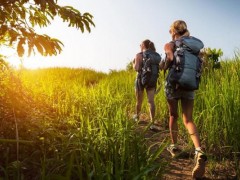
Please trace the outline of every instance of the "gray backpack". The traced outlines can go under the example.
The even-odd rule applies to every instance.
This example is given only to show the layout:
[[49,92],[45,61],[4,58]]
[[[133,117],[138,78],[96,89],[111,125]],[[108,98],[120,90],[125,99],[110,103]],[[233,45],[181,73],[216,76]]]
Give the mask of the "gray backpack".
[[179,88],[187,90],[197,90],[199,87],[201,72],[202,61],[199,56],[200,49],[201,50],[204,46],[204,45],[201,40],[198,39],[194,37],[190,36],[191,37],[182,37],[181,39],[174,41],[173,42],[175,46],[174,55],[174,59],[172,64],[169,69],[169,72],[167,78],[167,82],[175,89]]
[[142,68],[139,74],[139,75],[141,86],[146,87],[154,87],[156,86],[159,75],[159,64],[161,60],[161,56],[156,52],[150,50],[146,50],[148,51],[143,52],[143,55]]

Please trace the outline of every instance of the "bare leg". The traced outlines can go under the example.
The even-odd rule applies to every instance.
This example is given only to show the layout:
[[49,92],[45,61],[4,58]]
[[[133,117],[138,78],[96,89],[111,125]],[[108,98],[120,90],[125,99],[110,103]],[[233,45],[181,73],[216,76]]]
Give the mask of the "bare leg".
[[169,118],[169,125],[170,135],[172,143],[172,144],[176,144],[177,143],[178,129],[177,118],[178,120],[178,100],[176,99],[168,99],[167,102],[168,100],[169,113],[170,117]]
[[155,112],[155,104],[154,99],[155,93],[155,89],[151,89],[147,90],[147,95],[149,107],[150,115],[151,122],[154,122]]
[[193,110],[194,100],[184,99],[181,100],[181,101],[183,117],[183,121],[186,128],[191,136],[191,138],[195,147],[196,148],[197,148],[201,146],[200,141],[199,135],[195,124],[194,124],[192,116]]
[[139,117],[140,111],[141,113],[141,108],[143,100],[144,95],[144,91],[143,91],[136,89],[135,88],[136,102],[136,113]]
[[193,110],[194,100],[184,99],[181,100],[183,116],[183,121],[186,128],[191,136],[191,138],[195,147],[195,156],[194,161],[195,159],[195,164],[193,169],[192,172],[192,176],[194,179],[201,178],[204,176],[206,163],[207,159],[206,155],[205,155],[201,149],[201,147],[199,135],[197,131],[196,125],[194,123],[192,117]]

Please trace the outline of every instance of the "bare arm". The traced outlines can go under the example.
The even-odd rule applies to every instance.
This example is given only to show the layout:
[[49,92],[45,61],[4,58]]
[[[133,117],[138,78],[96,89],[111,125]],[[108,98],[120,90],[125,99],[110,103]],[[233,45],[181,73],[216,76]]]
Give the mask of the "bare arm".
[[142,59],[142,57],[143,59],[142,54],[138,53],[133,61],[133,68],[135,71],[139,71],[141,69]]
[[161,61],[159,66],[161,70],[165,70],[168,69],[169,65],[170,65],[174,58],[173,51],[174,46],[173,43],[167,43],[166,45],[165,43],[164,49],[166,56],[165,60]]

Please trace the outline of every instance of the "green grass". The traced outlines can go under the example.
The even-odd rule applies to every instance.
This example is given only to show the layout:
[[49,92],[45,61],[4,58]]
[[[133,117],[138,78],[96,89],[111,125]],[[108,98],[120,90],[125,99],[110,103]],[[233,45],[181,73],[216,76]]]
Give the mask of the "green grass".
[[240,76],[239,77],[240,60],[232,61],[221,62],[223,68],[208,72],[205,72],[201,84],[201,89],[198,93],[197,98],[195,104],[195,114],[196,120],[199,125],[202,136],[205,137],[205,142],[207,147],[211,150],[219,150],[227,146],[231,147],[232,149],[239,150],[240,148],[240,143],[237,142],[240,137],[238,130],[240,126],[239,122],[240,108],[240,82],[239,84]]
[[[153,162],[164,147],[164,142],[154,156],[148,153],[148,149],[144,135],[136,132],[135,127],[129,116],[135,103],[133,94],[134,86],[130,85],[134,79],[132,72],[113,72],[107,75],[90,70],[80,69],[54,68],[56,69],[47,69],[30,71],[30,70],[20,72],[20,76],[21,86],[9,77],[9,83],[1,85],[16,93],[17,98],[5,97],[11,103],[6,103],[9,108],[9,113],[18,106],[15,117],[9,117],[9,123],[4,125],[12,126],[11,134],[14,134],[14,124],[18,125],[18,130],[19,138],[22,139],[19,146],[20,152],[15,152],[14,136],[8,137],[10,131],[2,129],[5,132],[1,138],[9,147],[13,153],[5,152],[1,160],[1,174],[6,178],[51,179],[139,179],[151,177],[154,170],[163,169],[163,165],[160,163]],[[20,97],[23,93],[30,98],[25,100]],[[29,146],[22,143],[23,140],[32,142]],[[14,157],[9,154],[19,153],[19,158]],[[16,161],[19,166],[13,166]],[[6,94],[11,93],[6,90]]]
[[[152,179],[156,176],[160,177],[163,173],[165,165],[164,161],[156,161],[166,145],[168,140],[157,143],[157,150],[152,152],[145,137],[145,131],[139,133],[134,124],[130,119],[135,110],[134,81],[136,73],[131,71],[113,71],[108,74],[87,69],[53,68],[49,69],[29,70],[16,71],[3,69],[0,73],[0,84],[1,88],[0,97],[1,102],[0,115],[0,151],[1,155],[0,160],[0,176],[6,179]],[[237,57],[236,60],[223,62],[221,69],[204,71],[200,88],[196,93],[194,112],[194,120],[198,127],[202,141],[208,153],[218,156],[225,157],[233,156],[233,152],[239,152],[240,148],[239,120],[240,106],[240,91],[239,74],[240,62]],[[162,84],[161,90],[156,96],[156,120],[165,125],[168,117],[168,112]],[[180,130],[180,135],[186,142],[190,142],[186,131],[181,123]],[[145,97],[143,108],[143,112],[149,113]],[[164,81],[163,73],[161,73],[160,82]]]

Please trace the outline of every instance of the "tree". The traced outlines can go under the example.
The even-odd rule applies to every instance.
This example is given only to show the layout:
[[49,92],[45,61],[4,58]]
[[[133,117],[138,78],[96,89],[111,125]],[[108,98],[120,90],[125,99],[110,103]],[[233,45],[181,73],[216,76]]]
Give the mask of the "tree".
[[[43,27],[47,27],[56,16],[60,17],[64,22],[68,22],[68,27],[74,27],[78,29],[83,33],[86,31],[91,32],[91,26],[95,26],[92,20],[93,16],[88,13],[81,13],[76,9],[70,6],[62,6],[58,5],[58,0],[1,0],[0,5],[0,46],[15,47],[20,58],[26,53],[30,56],[33,51],[33,53],[38,52],[44,56],[50,56],[59,54],[62,50],[63,43],[59,39],[52,38],[47,35],[43,34],[43,35],[36,33],[34,29],[35,26]],[[3,59],[1,55],[1,59]]]
[[209,48],[205,48],[202,53],[202,54],[204,61],[206,67],[212,66],[213,70],[215,68],[220,68],[220,64],[219,59],[223,54],[223,51],[220,49],[212,48],[214,49]]
[[133,60],[131,60],[126,66],[126,70],[128,71],[132,71],[133,69]]

